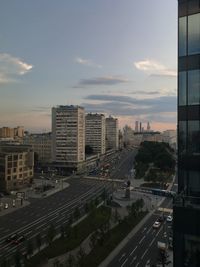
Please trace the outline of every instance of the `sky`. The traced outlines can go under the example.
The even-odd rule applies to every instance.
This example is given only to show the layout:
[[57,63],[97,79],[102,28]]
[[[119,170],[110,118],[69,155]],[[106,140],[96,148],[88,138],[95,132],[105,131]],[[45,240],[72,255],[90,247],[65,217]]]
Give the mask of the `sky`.
[[0,14],[0,127],[7,126],[14,127],[21,124],[27,130],[34,132],[45,132],[51,130],[51,107],[59,105],[79,105],[85,107],[86,112],[103,113],[107,116],[111,115],[118,118],[121,128],[126,124],[134,128],[135,120],[141,121],[145,127],[148,120],[154,130],[176,129],[177,74],[177,0],[100,0],[42,0],[21,0],[17,1],[5,0],[1,3]]

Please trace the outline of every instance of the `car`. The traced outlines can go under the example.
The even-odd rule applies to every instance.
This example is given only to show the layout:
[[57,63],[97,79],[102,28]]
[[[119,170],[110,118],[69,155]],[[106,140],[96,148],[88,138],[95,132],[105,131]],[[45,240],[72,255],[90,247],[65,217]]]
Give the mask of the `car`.
[[5,203],[4,205],[4,209],[8,209],[8,203]]
[[173,221],[173,217],[170,215],[168,216],[167,217],[166,221],[168,222],[172,222]]
[[153,228],[156,229],[157,229],[161,226],[161,222],[157,221],[155,221],[154,225],[153,223]]
[[15,241],[18,237],[18,235],[19,234],[15,233],[6,238],[6,242],[9,243]]

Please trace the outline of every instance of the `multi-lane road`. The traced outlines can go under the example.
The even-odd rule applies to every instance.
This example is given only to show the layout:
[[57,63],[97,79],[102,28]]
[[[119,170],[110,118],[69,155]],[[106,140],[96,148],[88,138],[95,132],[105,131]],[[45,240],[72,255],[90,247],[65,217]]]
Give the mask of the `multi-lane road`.
[[158,259],[158,254],[157,241],[165,241],[167,238],[167,232],[169,227],[170,229],[171,224],[166,222],[166,221],[161,224],[160,228],[156,229],[152,228],[154,223],[162,214],[162,209],[165,210],[164,208],[171,208],[172,203],[172,199],[165,199],[161,206],[162,208],[154,212],[137,232],[129,241],[120,251],[109,264],[108,267],[126,267],[130,266],[137,267],[156,266]]
[[27,240],[31,240],[35,238],[38,233],[40,233],[44,241],[50,224],[53,224],[56,230],[58,231],[61,225],[67,223],[71,215],[74,211],[76,207],[82,208],[84,204],[102,193],[104,189],[110,189],[110,183],[99,181],[93,181],[85,179],[80,179],[76,178],[74,179],[69,179],[68,181],[70,185],[69,187],[55,194],[40,200],[35,201],[28,206],[15,211],[15,212],[2,216],[0,222],[0,258],[5,257],[10,258],[17,250],[24,251],[26,242],[22,242],[21,244],[17,245],[10,244],[5,242],[6,238],[10,236],[11,234],[16,233],[20,236],[20,235],[24,235]]

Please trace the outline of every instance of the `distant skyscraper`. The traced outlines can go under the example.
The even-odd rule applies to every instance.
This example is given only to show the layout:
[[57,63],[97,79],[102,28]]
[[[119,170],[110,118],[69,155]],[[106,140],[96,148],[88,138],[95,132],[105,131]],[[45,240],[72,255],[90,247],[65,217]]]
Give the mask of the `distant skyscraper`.
[[86,115],[85,126],[86,145],[92,146],[94,154],[95,153],[104,154],[106,150],[105,143],[105,133],[106,135],[105,128],[105,116],[102,114],[92,114],[90,113]]
[[76,169],[78,163],[85,161],[85,112],[83,107],[75,106],[60,106],[52,108],[52,160],[55,162],[60,164],[60,166],[73,167],[73,165]]
[[114,118],[110,116],[109,118],[106,118],[106,149],[118,149],[119,145],[119,134],[118,123],[118,119]]
[[137,121],[135,121],[135,132],[138,132],[139,130],[139,122]]
[[140,127],[139,131],[142,132],[142,122],[140,122]]
[[147,131],[149,132],[151,129],[150,124],[151,123],[147,122]]
[[178,195],[174,201],[174,222],[173,226],[174,232],[174,267],[181,267],[185,266],[192,267],[200,267],[200,0],[178,0],[178,25],[179,29],[178,46]]

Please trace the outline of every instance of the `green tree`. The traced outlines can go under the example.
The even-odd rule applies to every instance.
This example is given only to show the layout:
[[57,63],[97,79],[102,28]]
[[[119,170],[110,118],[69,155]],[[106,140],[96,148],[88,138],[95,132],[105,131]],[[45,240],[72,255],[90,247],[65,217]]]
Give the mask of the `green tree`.
[[78,207],[76,207],[74,211],[73,215],[76,220],[80,217],[80,211]]
[[62,224],[60,227],[61,238],[64,238],[65,236],[65,228]]
[[56,234],[56,232],[55,228],[53,224],[52,223],[48,229],[47,234],[47,240],[49,245],[51,245],[54,238]]
[[93,154],[93,149],[90,145],[86,145],[85,148],[85,154],[89,155]]
[[33,253],[33,244],[30,239],[29,241],[28,239],[26,246],[27,255],[30,257]]
[[65,261],[65,267],[73,267],[75,264],[75,257],[70,253],[67,257]]
[[39,232],[36,236],[36,245],[39,251],[40,251],[41,245],[42,245],[42,241],[40,233]]
[[15,267],[21,267],[22,266],[21,263],[21,255],[19,251],[17,250],[14,256]]
[[79,267],[85,266],[84,265],[84,261],[86,254],[83,248],[80,246],[79,250],[77,254],[77,262]]

